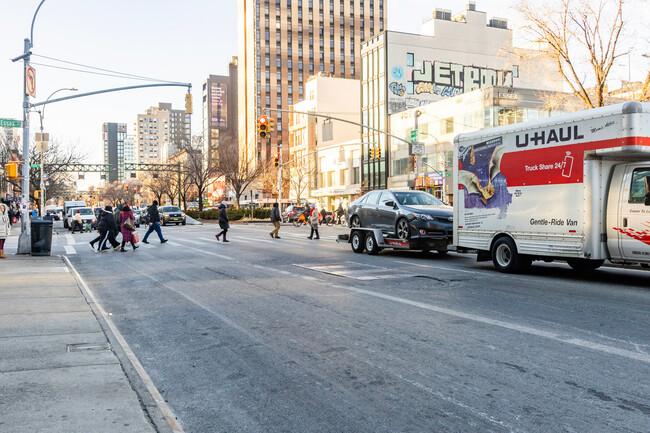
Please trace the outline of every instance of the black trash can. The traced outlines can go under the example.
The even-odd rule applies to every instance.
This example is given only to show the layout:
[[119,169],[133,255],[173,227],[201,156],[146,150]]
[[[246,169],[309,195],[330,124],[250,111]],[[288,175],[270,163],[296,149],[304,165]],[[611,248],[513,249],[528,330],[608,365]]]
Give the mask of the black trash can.
[[49,256],[51,252],[53,223],[51,220],[31,220],[31,256]]

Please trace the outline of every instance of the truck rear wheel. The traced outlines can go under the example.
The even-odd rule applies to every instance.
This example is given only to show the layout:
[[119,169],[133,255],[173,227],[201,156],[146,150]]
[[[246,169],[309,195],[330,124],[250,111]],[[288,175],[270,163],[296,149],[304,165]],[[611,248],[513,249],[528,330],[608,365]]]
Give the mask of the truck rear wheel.
[[354,231],[351,236],[350,241],[352,249],[355,253],[362,253],[364,250],[364,237],[363,233],[358,231]]
[[517,273],[524,269],[529,262],[517,252],[516,245],[512,239],[508,237],[502,237],[495,242],[491,252],[493,264],[498,271],[505,273]]
[[598,268],[604,264],[604,260],[599,260],[577,259],[568,259],[567,262],[571,268],[577,271],[592,271]]

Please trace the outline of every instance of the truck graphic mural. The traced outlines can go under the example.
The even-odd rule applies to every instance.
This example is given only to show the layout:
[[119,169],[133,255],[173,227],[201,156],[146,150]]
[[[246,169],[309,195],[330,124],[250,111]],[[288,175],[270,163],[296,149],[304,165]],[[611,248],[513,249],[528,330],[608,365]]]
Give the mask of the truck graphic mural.
[[490,209],[497,208],[501,211],[498,218],[505,218],[508,205],[512,202],[512,195],[507,188],[507,180],[501,172],[501,162],[505,149],[501,138],[494,139],[472,146],[459,148],[459,159],[458,176],[459,188],[464,191],[464,205],[466,209],[481,208],[486,208]]
[[[631,228],[625,228],[613,227],[614,230],[639,241],[645,244],[650,246],[650,230],[646,229],[647,230],[638,230]],[[650,222],[647,221],[643,224],[647,227],[650,227]]]

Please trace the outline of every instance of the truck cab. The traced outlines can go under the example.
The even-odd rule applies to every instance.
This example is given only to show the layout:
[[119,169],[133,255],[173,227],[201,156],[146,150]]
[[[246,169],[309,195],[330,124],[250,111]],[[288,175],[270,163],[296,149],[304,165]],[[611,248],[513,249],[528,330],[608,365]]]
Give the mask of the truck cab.
[[607,246],[612,262],[650,264],[650,161],[639,163],[621,164],[614,167],[608,198],[607,213]]

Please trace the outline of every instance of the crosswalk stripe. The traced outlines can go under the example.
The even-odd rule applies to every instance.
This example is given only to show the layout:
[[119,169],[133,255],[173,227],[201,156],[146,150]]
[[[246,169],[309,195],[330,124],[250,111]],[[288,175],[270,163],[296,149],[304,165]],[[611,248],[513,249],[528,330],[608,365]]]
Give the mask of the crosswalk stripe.
[[75,247],[70,245],[66,245],[64,246],[66,253],[66,254],[70,255],[77,254]]

